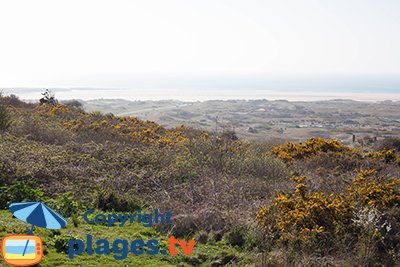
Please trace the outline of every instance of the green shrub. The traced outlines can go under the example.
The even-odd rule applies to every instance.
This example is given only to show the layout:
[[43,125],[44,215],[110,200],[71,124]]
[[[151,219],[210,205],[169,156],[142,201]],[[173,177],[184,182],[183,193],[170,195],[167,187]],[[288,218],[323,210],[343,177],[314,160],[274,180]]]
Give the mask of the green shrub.
[[0,103],[0,133],[3,133],[9,129],[11,125],[11,118],[9,113],[6,107]]
[[193,155],[188,151],[187,152],[186,150],[176,156],[175,159],[176,179],[181,182],[185,182],[189,181],[198,177],[198,175],[195,170],[196,165],[198,164],[196,159],[194,155]]
[[229,265],[234,265],[239,262],[240,262],[241,259],[235,254],[231,252],[226,252],[224,251],[219,253],[213,258],[213,262],[212,260],[211,265],[213,267],[217,267]]
[[6,209],[9,201],[8,192],[8,188],[4,186],[3,186],[1,187],[0,188],[0,208],[2,209]]
[[207,232],[205,231],[199,231],[199,232],[195,234],[194,238],[196,241],[197,242],[201,244],[205,244],[208,243],[209,237]]
[[98,196],[97,203],[98,208],[104,211],[109,211],[113,210],[117,211],[124,212],[139,210],[142,208],[141,200],[140,200],[134,195],[130,193],[120,194],[107,190],[103,190],[105,191],[100,192]]
[[238,228],[235,228],[226,234],[226,239],[227,243],[233,246],[243,247],[246,241],[245,238],[245,230],[242,228],[236,227]]
[[0,202],[1,206],[0,208],[4,209],[8,208],[8,204],[15,202],[34,201],[38,201],[43,200],[43,192],[41,189],[33,187],[29,182],[18,181],[9,187],[0,187]]
[[253,227],[246,230],[245,239],[245,243],[244,248],[248,250],[252,250],[254,249],[258,251],[265,251],[269,244],[265,238],[263,234],[262,230]]
[[[62,253],[68,253],[68,244],[69,240],[74,239],[80,239],[80,238],[75,236],[69,235],[55,235],[50,241],[49,243],[55,248],[57,252]],[[74,248],[77,249],[77,248],[78,247]]]
[[63,216],[66,217],[73,217],[77,215],[81,207],[80,206],[79,202],[75,201],[75,199],[72,193],[70,192],[67,192],[60,194],[53,200],[48,200],[49,205]]

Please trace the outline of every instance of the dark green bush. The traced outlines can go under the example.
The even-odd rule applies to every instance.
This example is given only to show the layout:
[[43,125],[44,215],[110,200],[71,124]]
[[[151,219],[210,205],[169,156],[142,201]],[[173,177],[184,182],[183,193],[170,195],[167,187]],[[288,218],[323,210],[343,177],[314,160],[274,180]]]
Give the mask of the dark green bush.
[[113,210],[117,211],[124,212],[139,210],[143,207],[142,202],[139,198],[132,194],[128,193],[122,194],[118,194],[115,192],[107,190],[103,190],[105,191],[100,192],[98,196],[97,203],[98,208],[104,211],[109,211]]
[[9,200],[7,187],[3,186],[1,187],[0,188],[0,208],[2,209],[6,209],[8,205]]
[[209,237],[207,232],[205,231],[200,231],[195,235],[194,239],[199,243],[204,244],[208,243]]
[[[68,253],[68,244],[69,240],[74,239],[79,239],[79,237],[77,237],[70,235],[56,235],[51,239],[50,244],[53,245],[57,252],[62,253]],[[76,249],[77,249],[77,247],[73,248]]]
[[4,186],[0,188],[0,202],[1,206],[0,208],[4,209],[8,208],[9,203],[29,201],[38,201],[43,200],[43,195],[44,195],[43,191],[39,188],[35,188],[31,183],[23,181],[17,181],[12,185],[8,187]]
[[226,239],[227,243],[233,246],[243,247],[246,241],[245,238],[245,234],[246,234],[244,229],[240,228],[236,227],[238,228],[235,228],[226,234]]
[[47,202],[49,205],[63,216],[66,217],[72,217],[77,216],[81,208],[79,202],[75,201],[75,199],[72,193],[73,192],[64,192],[66,193],[59,194],[54,200],[52,199],[48,200]]

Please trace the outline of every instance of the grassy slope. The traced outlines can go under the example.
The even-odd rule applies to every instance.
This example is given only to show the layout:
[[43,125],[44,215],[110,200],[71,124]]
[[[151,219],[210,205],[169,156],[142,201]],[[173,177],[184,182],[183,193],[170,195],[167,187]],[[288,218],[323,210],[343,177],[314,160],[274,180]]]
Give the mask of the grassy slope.
[[[180,131],[167,131],[155,123],[138,120],[134,118],[122,118],[91,114],[85,114],[63,106],[55,108],[43,106],[25,109],[9,107],[13,115],[13,134],[4,134],[0,143],[0,162],[11,166],[12,173],[7,173],[9,167],[5,168],[4,179],[21,179],[47,185],[43,188],[47,193],[53,194],[60,191],[72,191],[76,193],[76,188],[82,189],[89,199],[95,199],[85,190],[97,191],[95,186],[87,186],[88,182],[96,185],[100,183],[88,181],[88,177],[97,177],[101,180],[115,181],[109,177],[120,177],[122,173],[131,180],[133,176],[140,180],[139,174],[143,174],[141,161],[150,161],[149,167],[153,168],[153,161],[146,158],[142,159],[144,153],[150,153],[153,146],[147,143],[162,142],[167,142],[167,147],[155,151],[165,151],[169,153],[168,143],[180,143]],[[192,256],[135,256],[131,254],[128,258],[122,261],[115,260],[112,255],[105,256],[87,255],[78,256],[75,260],[70,261],[67,254],[56,252],[54,245],[54,237],[51,231],[36,229],[35,234],[40,235],[44,241],[47,253],[41,266],[181,266],[209,266],[213,262],[225,262],[230,258],[236,258],[235,262],[249,263],[249,258],[224,242],[201,244],[197,243]],[[61,236],[70,235],[86,240],[86,234],[93,234],[94,240],[106,237],[111,243],[116,239],[126,239],[130,241],[142,237],[145,241],[151,239],[165,240],[167,236],[161,234],[154,229],[150,229],[140,226],[126,226],[122,228],[116,227],[91,226],[82,221],[77,228],[70,223],[66,229],[60,231]],[[8,211],[0,211],[0,236],[15,233],[25,233],[26,224],[12,218]],[[131,147],[121,148],[118,137],[125,138],[130,137],[132,133],[142,133],[144,128],[145,141],[140,135],[136,141],[146,146],[146,150],[138,150]],[[76,125],[82,125],[81,133],[90,135],[88,139],[84,138],[70,147],[54,143],[65,143],[80,134],[70,128]],[[103,144],[96,144],[92,142],[93,134],[103,139],[111,138],[111,143],[107,145],[107,150],[102,151]],[[77,151],[77,147],[86,149],[90,152]],[[124,129],[117,128],[123,124]],[[129,163],[136,160],[140,162]],[[115,143],[116,148],[112,147]]]
[[[67,236],[70,235],[82,239],[86,244],[86,235],[91,234],[94,240],[105,238],[111,243],[116,239],[125,239],[130,242],[136,239],[142,239],[146,241],[150,239],[155,239],[160,240],[162,248],[166,248],[166,242],[167,236],[159,233],[154,229],[135,224],[122,227],[109,227],[97,225],[90,225],[80,221],[78,227],[74,227],[71,221],[69,221],[67,228],[56,232],[44,229],[35,229],[34,233],[42,238],[44,243],[45,251],[44,261],[38,266],[144,266],[209,266],[213,263],[222,261],[231,255],[242,258],[241,265],[245,265],[251,262],[249,257],[242,254],[234,248],[223,243],[223,241],[216,243],[203,244],[197,243],[190,257],[185,256],[157,255],[153,256],[145,255],[136,256],[130,253],[126,259],[119,261],[114,259],[112,255],[90,255],[84,254],[80,256],[76,256],[73,260],[69,260],[67,253],[57,252],[54,246],[54,233]],[[0,219],[1,231],[0,236],[12,234],[24,234],[27,228],[27,224],[12,217],[11,213],[7,211],[0,211]],[[0,262],[0,266],[6,266],[4,263]]]
[[[58,206],[68,201],[57,201],[64,192],[73,193],[73,199],[82,205],[81,211],[72,213],[81,218],[82,209],[96,207],[105,210],[129,210],[158,208],[172,212],[174,226],[167,228],[179,236],[198,235],[205,231],[211,239],[224,234],[224,238],[239,236],[246,242],[242,251],[227,245],[222,241],[197,244],[191,257],[175,256],[130,256],[122,261],[113,260],[113,256],[79,256],[73,261],[68,260],[67,255],[56,252],[55,240],[62,236],[66,242],[70,235],[85,240],[88,233],[92,234],[95,240],[105,238],[112,242],[116,239],[126,239],[131,241],[138,238],[165,240],[168,235],[138,225],[109,228],[101,226],[92,226],[82,222],[76,227],[70,222],[67,229],[61,231],[54,237],[55,232],[39,229],[34,232],[43,238],[47,253],[41,266],[223,266],[232,260],[242,265],[251,264],[255,249],[272,248],[265,258],[270,266],[319,266],[324,265],[343,266],[346,261],[350,265],[367,266],[367,261],[372,266],[388,258],[386,266],[395,266],[400,245],[398,238],[400,219],[398,211],[399,202],[380,211],[385,215],[390,215],[390,224],[393,228],[385,240],[386,251],[366,254],[364,246],[370,236],[361,232],[369,228],[349,223],[344,236],[336,234],[335,228],[329,228],[324,235],[335,238],[323,241],[330,246],[329,250],[321,250],[320,242],[314,235],[304,241],[282,246],[282,241],[264,240],[254,227],[255,213],[260,205],[270,202],[277,192],[287,192],[294,184],[289,178],[292,173],[308,176],[312,192],[318,194],[340,194],[345,192],[359,170],[368,168],[378,170],[381,177],[400,177],[400,157],[392,151],[378,151],[371,154],[349,148],[338,149],[335,142],[318,139],[311,139],[303,143],[282,145],[271,150],[269,144],[248,142],[236,139],[229,133],[214,134],[181,127],[166,129],[155,123],[127,117],[118,117],[96,113],[87,114],[64,106],[29,106],[25,108],[11,108],[13,125],[9,132],[0,136],[0,184],[7,187],[7,199],[0,199],[3,208],[25,188],[11,190],[18,180],[19,184],[31,182]],[[289,234],[298,239],[298,232],[319,226],[319,222],[325,223],[327,227],[341,223],[340,218],[358,218],[358,211],[346,210],[349,216],[330,216],[332,221],[327,222],[319,210],[329,210],[330,202],[320,201],[320,209],[297,217],[301,224],[291,223],[285,231],[272,229],[272,235]],[[27,225],[15,219],[6,211],[0,211],[0,236],[12,233],[25,233]],[[379,181],[377,191],[386,192],[397,200],[399,195],[398,185],[394,190],[380,190],[386,186]],[[375,196],[370,191],[371,186],[364,186],[369,190],[361,190],[365,197]],[[287,222],[292,222],[293,215],[284,211],[282,215]],[[378,243],[368,243],[369,249],[378,251]],[[237,226],[249,228],[235,236]],[[303,214],[303,206],[298,204],[298,214]],[[380,201],[385,198],[379,193],[375,197]],[[17,201],[40,199],[29,197]],[[358,196],[361,205],[365,201]],[[274,150],[277,157],[271,155]]]

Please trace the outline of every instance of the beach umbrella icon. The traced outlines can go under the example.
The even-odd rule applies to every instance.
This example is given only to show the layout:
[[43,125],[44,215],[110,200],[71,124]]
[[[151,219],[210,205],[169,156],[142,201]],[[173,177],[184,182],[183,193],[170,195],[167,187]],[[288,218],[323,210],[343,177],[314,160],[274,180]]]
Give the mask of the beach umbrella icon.
[[13,215],[17,218],[32,225],[31,232],[34,226],[42,228],[53,229],[60,229],[66,226],[67,222],[62,216],[41,202],[22,202],[20,203],[14,203],[10,204],[9,208]]
[[[14,203],[10,204],[9,208],[13,215],[17,218],[32,225],[31,229],[27,233],[32,235],[34,226],[42,228],[53,229],[58,229],[62,228],[66,226],[67,222],[62,216],[41,202],[22,202],[20,203]],[[22,255],[24,255],[28,246],[29,240],[27,240],[25,247],[23,250]]]

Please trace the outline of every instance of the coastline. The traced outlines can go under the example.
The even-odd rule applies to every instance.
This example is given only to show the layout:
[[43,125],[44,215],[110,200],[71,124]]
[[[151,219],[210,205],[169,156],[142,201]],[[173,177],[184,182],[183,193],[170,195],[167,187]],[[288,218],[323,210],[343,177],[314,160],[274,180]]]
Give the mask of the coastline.
[[[108,99],[141,100],[141,101],[174,100],[189,102],[216,100],[254,100],[258,99],[277,100],[300,101],[314,101],[344,99],[349,100],[373,102],[389,100],[394,101],[400,101],[400,93],[390,93],[352,92],[326,92],[304,91],[291,91],[281,92],[274,90],[227,90],[209,89],[205,90],[165,89],[63,89],[52,89],[56,94],[57,98],[63,100],[78,99],[83,100]],[[41,98],[41,93],[45,89],[0,89],[6,94],[15,94],[25,100],[37,100]]]

